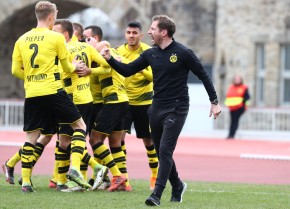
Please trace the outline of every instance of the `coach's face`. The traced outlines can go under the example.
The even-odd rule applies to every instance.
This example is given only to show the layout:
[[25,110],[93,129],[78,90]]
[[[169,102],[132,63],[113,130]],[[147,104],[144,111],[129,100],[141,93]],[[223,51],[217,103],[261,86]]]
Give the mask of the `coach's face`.
[[148,33],[151,37],[152,41],[152,44],[158,46],[162,43],[163,39],[163,31],[165,30],[160,30],[160,28],[158,26],[158,21],[153,21],[149,30]]

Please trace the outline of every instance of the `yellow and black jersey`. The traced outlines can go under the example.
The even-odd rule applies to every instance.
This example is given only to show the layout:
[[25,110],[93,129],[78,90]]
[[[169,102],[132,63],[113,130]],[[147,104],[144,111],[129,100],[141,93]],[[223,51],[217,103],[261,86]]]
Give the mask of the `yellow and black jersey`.
[[[90,88],[90,76],[79,77],[76,73],[66,73],[64,72],[62,77],[65,88],[68,94],[72,94],[74,103],[77,104],[85,104],[93,101],[92,94]],[[70,61],[71,61],[76,58],[77,60],[81,60],[86,63],[86,65],[90,68],[91,68],[91,64],[93,61],[104,65],[108,65],[107,63],[97,51],[90,45],[86,43],[80,42],[69,42],[67,45],[68,51],[70,55]]]
[[94,74],[90,75],[90,86],[91,94],[93,98],[93,104],[103,103],[102,91],[100,86],[99,77],[96,75],[92,75]]
[[[125,84],[126,89],[129,100],[129,104],[132,105],[147,105],[152,103],[153,89],[153,84],[152,79],[153,81],[152,70],[150,66],[141,71],[129,77],[126,77]],[[141,42],[140,47],[136,50],[133,51],[129,49],[127,44],[120,46],[117,50],[122,56],[131,61],[133,61],[139,57],[142,52],[150,48],[150,46],[146,44]]]
[[[119,103],[128,101],[128,98],[127,93],[125,87],[125,78],[114,70],[115,69],[111,69],[109,73],[100,75],[98,76],[102,93],[103,101],[104,104],[108,104]],[[112,56],[121,58],[122,62],[127,63],[128,63],[128,60],[122,57],[121,56],[115,49],[111,48],[110,49]],[[101,66],[100,69],[104,68],[106,68]]]
[[[60,70],[58,64],[59,60],[67,59],[68,53],[65,43],[65,39],[63,35],[56,32],[52,31],[47,28],[35,28],[21,36],[16,42],[14,48],[12,59],[12,63],[18,63],[22,66],[23,70],[19,68],[13,69],[12,66],[12,71],[13,75],[20,73],[24,81],[24,86],[25,90],[26,98],[48,95],[52,94],[56,94],[58,90],[62,89],[63,87],[60,76]],[[13,72],[14,70],[19,72]]]

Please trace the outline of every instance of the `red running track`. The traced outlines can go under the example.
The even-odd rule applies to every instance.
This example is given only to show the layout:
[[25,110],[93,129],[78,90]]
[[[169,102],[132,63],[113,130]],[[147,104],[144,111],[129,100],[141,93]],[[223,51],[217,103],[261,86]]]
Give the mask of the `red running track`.
[[[290,160],[271,160],[241,159],[240,155],[246,153],[256,154],[277,155],[289,156],[290,152],[290,142],[261,141],[249,140],[224,140],[212,138],[193,138],[184,137],[180,138],[174,154],[174,158],[176,162],[180,177],[185,180],[213,182],[227,182],[246,183],[269,184],[290,184]],[[129,135],[126,140],[127,150],[127,167],[130,179],[149,179],[150,175],[145,149],[141,140]],[[18,145],[24,143],[25,135],[21,132],[0,132],[0,163],[2,164],[19,149]],[[50,175],[53,167],[55,137],[48,145],[39,161],[35,167],[33,173],[43,175]],[[15,173],[20,173],[20,163],[16,166]],[[2,170],[0,176],[4,176]],[[8,141],[10,145],[6,145]]]

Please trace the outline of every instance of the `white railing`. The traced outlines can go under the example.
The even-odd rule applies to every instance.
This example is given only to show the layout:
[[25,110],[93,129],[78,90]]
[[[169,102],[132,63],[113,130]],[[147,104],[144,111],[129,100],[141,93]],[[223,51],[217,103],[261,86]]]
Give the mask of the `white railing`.
[[12,129],[10,128],[20,129],[23,127],[24,115],[24,101],[22,100],[16,100],[18,101],[12,100],[0,100],[0,129]]
[[[290,131],[290,108],[249,108],[242,116],[239,125],[239,130],[268,131],[274,131],[285,132]],[[229,112],[227,108],[223,108],[221,116],[215,124],[214,128],[219,130],[228,129],[230,120]]]
[[[269,131],[276,132],[286,132],[290,133],[290,108],[249,108],[241,118],[240,123],[239,130],[256,131],[265,132]],[[23,126],[24,112],[24,100],[0,100],[0,129],[17,129],[21,130]],[[230,119],[229,113],[227,108],[223,108],[222,113],[218,119],[214,122],[214,126],[210,129],[217,130],[228,130]],[[194,106],[193,114],[196,116],[198,112],[205,112],[205,106]],[[201,120],[196,117],[187,117],[187,123],[191,126],[195,121],[193,120]],[[213,120],[208,120],[202,123],[204,127],[205,125],[204,123],[211,123]],[[208,110],[206,107],[206,116]],[[201,117],[206,118],[205,115]]]

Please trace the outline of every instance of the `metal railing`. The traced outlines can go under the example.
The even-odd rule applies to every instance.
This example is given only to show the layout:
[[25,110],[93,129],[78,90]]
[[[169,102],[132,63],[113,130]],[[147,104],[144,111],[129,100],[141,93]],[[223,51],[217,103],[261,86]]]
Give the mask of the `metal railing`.
[[[249,108],[244,114],[241,119],[239,128],[240,130],[261,131],[265,131],[290,132],[290,108]],[[0,129],[12,129],[10,128],[22,129],[23,125],[24,117],[24,100],[0,100]],[[218,120],[214,122],[214,130],[227,130],[229,126],[230,118],[227,108],[223,108],[222,113],[218,119]],[[198,111],[198,108],[205,108],[196,106],[194,107],[195,111]],[[190,123],[190,117],[186,121]]]
[[24,101],[22,100],[18,101],[6,100],[0,100],[0,128],[3,129],[8,129],[13,128],[20,129],[23,127],[24,115]]
[[[267,131],[274,131],[285,132],[290,131],[290,108],[249,108],[242,116],[240,120],[239,127],[240,130]],[[215,124],[215,129],[221,130],[228,129],[230,121],[230,117],[229,112],[227,108],[223,108],[222,112],[223,112],[220,116],[218,120]]]

